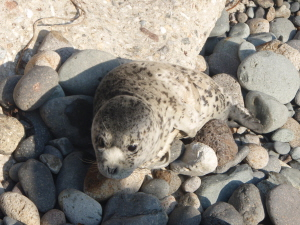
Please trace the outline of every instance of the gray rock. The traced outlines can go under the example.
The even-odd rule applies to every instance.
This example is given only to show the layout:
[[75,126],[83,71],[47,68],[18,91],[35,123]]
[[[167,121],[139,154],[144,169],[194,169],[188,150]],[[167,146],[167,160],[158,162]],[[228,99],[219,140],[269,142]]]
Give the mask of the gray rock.
[[56,189],[58,194],[65,189],[69,188],[76,189],[80,191],[82,191],[83,190],[84,182],[85,177],[87,172],[90,165],[85,163],[84,162],[84,152],[75,151],[70,154],[64,159],[62,167],[59,173],[58,174],[56,181]]
[[21,163],[17,163],[12,166],[9,171],[9,175],[12,180],[16,182],[19,182],[18,172],[20,168],[24,163],[22,161]]
[[178,202],[179,205],[186,206],[191,206],[195,208],[201,212],[203,212],[203,210],[200,202],[198,196],[194,193],[187,193],[180,197],[180,198]]
[[300,162],[292,160],[293,161],[291,161],[288,163],[291,167],[295,169],[300,170]]
[[225,38],[226,37],[212,37],[208,38],[203,47],[202,52],[204,52],[200,55],[204,54],[202,55],[208,56],[212,54],[215,47],[219,41]]
[[258,7],[255,12],[255,18],[264,18],[265,16],[265,12],[264,8],[260,7]]
[[61,86],[60,85],[56,85],[54,88],[54,89],[51,95],[48,99],[48,101],[55,98],[64,97],[66,96]]
[[291,103],[288,103],[284,105],[287,107],[289,113],[289,117],[293,117],[295,114],[295,112],[292,104]]
[[272,33],[268,32],[265,32],[261,33],[251,34],[247,39],[247,41],[251,43],[255,46],[258,46],[271,41],[276,39],[276,36]]
[[217,202],[206,209],[202,216],[203,216],[202,220],[201,225],[223,225],[227,224],[234,225],[239,225],[243,224],[243,218],[235,208],[231,205],[225,202]]
[[300,16],[298,15],[299,16],[295,16],[292,21],[293,21],[294,25],[299,27],[300,25]]
[[237,188],[233,193],[228,202],[230,204],[242,215],[244,222],[245,225],[256,225],[261,221],[263,220],[265,216],[264,211],[263,205],[258,188],[255,185],[251,184],[243,184]]
[[248,17],[246,13],[241,12],[237,13],[237,14],[236,18],[239,23],[245,23],[248,19]]
[[240,44],[245,41],[242,37],[236,36],[232,37],[230,37],[220,40],[217,44],[214,49],[214,53],[225,53],[230,55],[236,58],[238,58],[238,52]]
[[185,147],[182,141],[177,139],[175,139],[171,145],[170,152],[171,152],[170,159],[170,163],[174,161],[181,156],[185,149]]
[[161,179],[151,179],[143,183],[142,188],[141,186],[141,191],[147,194],[151,194],[155,196],[159,199],[163,199],[164,198],[168,195],[169,191],[169,185],[165,180]]
[[293,160],[298,161],[300,162],[300,147],[297,147],[293,148],[290,152],[290,154]]
[[294,36],[293,40],[300,40],[300,31],[297,31],[296,35]]
[[68,138],[64,137],[57,139],[50,140],[49,144],[55,147],[60,150],[61,154],[64,156],[65,156],[69,154],[75,150],[74,147]]
[[218,201],[223,201],[227,202],[230,197],[235,189],[237,188],[243,183],[251,182],[253,178],[253,173],[251,168],[246,164],[234,167],[225,174],[220,174],[202,177],[202,183],[199,189],[195,192],[198,196],[202,206],[205,209]]
[[196,176],[191,176],[193,177],[190,177],[183,182],[181,188],[182,186],[182,188],[185,192],[189,192],[192,193],[196,191],[200,186],[201,185],[201,181],[200,177]]
[[6,225],[23,225],[25,224],[21,222],[8,216],[5,216],[3,219],[3,220],[1,224]]
[[[60,138],[65,137],[69,139],[73,145],[78,145],[84,147],[91,145],[90,129],[92,122],[92,110],[93,98],[89,96],[79,95],[74,95],[72,96],[62,97],[53,99],[47,102],[40,109],[40,113],[44,121],[56,138]],[[64,126],[61,125],[64,124]]]
[[47,101],[54,91],[54,90],[58,83],[58,75],[55,70],[49,67],[45,66],[36,66],[27,73],[27,74],[22,76],[15,87],[13,92],[13,96],[15,103],[17,107],[25,111],[31,111],[38,108]]
[[300,7],[300,3],[298,2],[294,2],[292,3],[291,3],[290,7],[290,11],[293,13],[297,12],[298,10],[299,12]]
[[281,128],[281,129],[276,130],[273,134],[271,138],[274,141],[285,142],[289,142],[293,140],[294,138],[294,132],[292,130],[288,129]]
[[201,221],[201,215],[199,211],[194,207],[190,206],[178,206],[173,210],[169,216],[169,220],[167,224],[170,225],[199,225]]
[[274,33],[277,38],[282,37],[282,41],[285,42],[292,40],[296,33],[296,30],[292,22],[286,18],[277,18],[270,22],[270,32]]
[[177,202],[174,196],[170,195],[164,198],[165,199],[160,200],[161,206],[162,204],[163,210],[167,213],[165,214],[169,214],[174,210],[178,203]]
[[24,191],[28,197],[36,206],[40,212],[46,212],[54,207],[56,200],[56,194],[55,187],[52,175],[48,168],[42,163],[34,159],[30,159],[25,163],[23,164],[18,173],[18,176],[21,184]]
[[266,203],[268,213],[272,222],[277,225],[282,225],[286,224],[293,225],[298,225],[300,220],[300,215],[298,210],[300,203],[300,197],[299,190],[289,185],[283,184],[276,187],[269,192],[267,196]]
[[164,225],[168,222],[168,218],[161,205],[158,199],[151,195],[139,192],[134,194],[117,194],[110,198],[106,204],[103,218],[102,225],[112,225],[116,224],[131,225],[150,224],[148,225]]
[[300,190],[300,171],[296,169],[292,168],[284,167],[283,166],[280,172],[280,174],[286,177],[286,178],[292,185],[293,186],[299,190]]
[[255,0],[254,2],[260,6],[260,7],[265,8],[269,8],[273,6],[274,5],[274,1],[272,0]]
[[289,144],[290,143],[275,141],[274,144],[274,150],[278,153],[282,155],[288,154],[291,148]]
[[55,156],[61,159],[62,160],[63,160],[63,156],[61,152],[56,148],[51,145],[46,145],[44,149],[43,154],[50,154]]
[[245,41],[246,42],[242,42],[239,47],[238,54],[240,61],[242,61],[250,55],[254,54],[256,51],[255,47],[251,42]]
[[23,76],[19,75],[15,75],[7,77],[0,83],[0,103],[3,107],[8,108],[15,106],[15,103],[13,97],[13,91],[16,85],[21,78]]
[[250,19],[254,18],[254,11],[253,7],[249,7],[246,12],[247,15]]
[[248,90],[259,91],[272,96],[282,103],[285,104],[291,101],[295,96],[299,88],[299,76],[298,72],[293,64],[285,56],[274,53],[270,51],[262,51],[251,55],[247,58],[239,65],[237,73],[239,81],[241,85]]
[[216,21],[216,23],[209,36],[210,37],[220,36],[226,32],[229,31],[229,16],[228,12],[224,9],[221,14],[220,18]]
[[83,224],[87,225],[100,224],[102,217],[102,208],[100,204],[95,200],[82,192],[75,189],[66,189],[60,193],[58,197],[58,202],[62,210],[65,214],[67,218],[71,223],[76,224]]
[[270,27],[269,23],[266,19],[260,18],[255,18],[248,20],[247,23],[250,29],[250,34],[253,34],[265,32],[270,32]]
[[266,174],[264,172],[260,171],[256,171],[254,172],[253,173],[253,181],[252,183],[256,185],[256,184],[260,182],[266,178]]
[[60,210],[56,209],[52,209],[45,213],[41,218],[41,225],[59,225],[66,224],[66,218],[64,213]]
[[41,154],[39,158],[41,162],[43,162],[49,169],[52,173],[57,174],[60,170],[62,166],[62,161],[59,157],[49,154]]
[[93,96],[99,83],[104,76],[110,71],[120,65],[120,63],[117,58],[110,54],[106,52],[94,49],[86,49],[78,52],[69,57],[67,61],[60,67],[59,72],[59,83],[65,91],[71,94],[76,95],[88,95]]
[[245,23],[239,23],[235,25],[231,28],[228,36],[231,37],[235,37],[246,38],[250,35],[250,31],[249,26]]
[[[288,118],[288,111],[286,107],[271,96],[268,95],[261,92],[255,91],[250,91],[247,95],[245,101],[246,108],[250,111],[251,114],[255,117],[261,122],[262,126],[261,130],[260,130],[256,132],[263,133],[268,133],[275,130],[279,128],[286,123],[286,122]],[[265,112],[263,113],[260,112]]]
[[278,173],[279,173],[281,169],[281,165],[279,159],[275,156],[271,155],[270,157],[269,155],[269,160],[267,165],[263,168],[261,170],[267,173],[272,171]]
[[223,73],[229,74],[235,77],[237,76],[237,70],[240,63],[240,62],[239,58],[232,55],[228,54],[224,52],[217,52],[219,53],[214,53],[209,56],[207,61],[209,66],[210,75],[214,75],[218,74]]

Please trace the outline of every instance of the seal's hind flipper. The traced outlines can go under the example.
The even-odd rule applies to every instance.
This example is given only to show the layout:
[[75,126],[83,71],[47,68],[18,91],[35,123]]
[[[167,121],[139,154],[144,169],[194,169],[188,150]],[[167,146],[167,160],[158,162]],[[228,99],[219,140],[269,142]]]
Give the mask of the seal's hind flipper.
[[258,133],[261,133],[263,126],[259,120],[252,115],[251,114],[246,108],[240,105],[233,105],[230,110],[229,117],[230,118],[235,121],[239,123],[239,124],[248,128]]

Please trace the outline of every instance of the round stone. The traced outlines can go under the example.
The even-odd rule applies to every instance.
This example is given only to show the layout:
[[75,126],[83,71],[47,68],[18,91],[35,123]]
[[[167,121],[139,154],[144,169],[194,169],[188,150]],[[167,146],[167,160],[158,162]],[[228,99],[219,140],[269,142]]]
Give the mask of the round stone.
[[291,141],[289,143],[292,148],[299,147],[300,145],[300,125],[296,120],[292,118],[288,118],[288,120],[286,122],[282,127],[283,128],[289,129],[293,131],[294,135],[295,138]]
[[24,163],[22,161],[21,163],[17,163],[12,166],[9,171],[9,175],[12,180],[16,182],[19,182],[18,172],[20,168]]
[[199,211],[203,211],[202,206],[201,208],[201,204],[198,197],[195,193],[188,193],[184,194],[184,195],[180,197],[178,204],[184,206],[191,206],[199,210]]
[[[228,36],[230,37],[220,40],[218,43],[215,47],[214,49],[214,53],[225,53],[231,55],[235,57],[238,57],[238,53],[239,45],[246,40],[242,39],[244,38],[239,36],[233,36],[235,37]],[[238,29],[246,25],[246,24],[244,25],[238,25]],[[236,31],[232,32],[235,33],[235,32]]]
[[201,181],[200,177],[196,176],[193,176],[184,181],[183,185],[182,183],[182,188],[185,192],[189,192],[192,193],[196,191],[200,186],[201,185]]
[[260,7],[259,6],[255,12],[255,18],[264,18],[265,16],[265,12],[264,8]]
[[258,46],[266,43],[276,39],[276,36],[273,34],[269,32],[267,32],[263,33],[251,34],[247,39],[247,41],[251,43],[255,46]]
[[23,125],[17,119],[13,117],[9,117],[4,115],[0,115],[0,154],[8,155],[15,151],[20,141],[24,138],[25,134],[25,131]]
[[174,194],[180,187],[182,182],[180,178],[177,173],[175,173],[172,171],[170,170],[158,169],[156,170],[152,170],[152,172],[153,178],[162,179],[166,181],[169,185],[169,191],[168,195]]
[[245,23],[239,23],[235,25],[231,28],[228,36],[231,37],[235,37],[246,38],[250,35],[250,31],[249,26]]
[[61,152],[56,148],[50,145],[46,145],[44,149],[43,154],[50,154],[56,156],[62,160],[63,160],[63,156]]
[[250,151],[248,155],[245,159],[245,162],[248,163],[249,166],[254,169],[261,169],[265,167],[268,163],[269,159],[269,155],[267,150],[264,148],[258,145],[254,144],[247,144],[247,145],[250,149]]
[[62,166],[62,161],[59,157],[49,154],[41,154],[39,158],[41,162],[43,162],[49,169],[52,173],[57,174],[60,170]]
[[34,203],[26,197],[20,194],[11,192],[4,192],[0,197],[0,207],[3,213],[8,216],[21,222],[25,224],[36,225],[40,225],[40,218],[38,210]]
[[290,8],[290,4],[286,1],[284,1],[283,5],[275,10],[275,18],[283,18],[288,19],[290,17],[291,13],[292,12],[288,9]]
[[298,2],[294,2],[292,3],[291,3],[290,7],[290,11],[293,13],[297,12],[298,10],[299,12],[300,7],[300,3]]
[[276,141],[274,143],[274,150],[278,153],[282,155],[288,154],[291,148],[290,147],[289,143]]
[[293,140],[294,138],[294,133],[293,131],[289,129],[285,129],[281,128],[281,129],[276,130],[271,137],[271,138],[273,141],[284,142],[289,142]]
[[275,9],[274,7],[270,7],[268,10],[267,15],[266,13],[266,18],[269,22],[273,20],[275,17],[275,12],[276,14]]
[[60,67],[59,72],[59,83],[65,91],[74,95],[89,95],[93,96],[99,83],[104,76],[110,71],[116,67],[120,65],[120,63],[117,58],[110,54],[106,52],[94,49],[90,49],[86,50],[83,50],[76,53],[69,57],[67,61]]
[[293,23],[296,25],[294,26],[298,26],[299,28],[300,24],[300,15],[296,16],[295,16],[293,20]]
[[65,215],[61,210],[55,209],[51,209],[53,210],[50,210],[43,215],[41,219],[41,225],[52,225],[56,224],[59,225],[66,224],[66,220]]
[[191,206],[180,206],[176,208],[175,208],[171,214],[170,213],[169,218],[168,225],[189,224],[200,224],[201,219],[201,215],[199,211],[195,208]]
[[102,208],[100,204],[95,200],[82,192],[79,191],[75,189],[66,189],[60,193],[58,197],[58,201],[61,209],[62,209],[66,216],[69,221],[73,224],[100,224],[100,223],[102,219]]
[[267,19],[259,18],[254,18],[249,20],[248,19],[247,23],[250,29],[250,34],[260,33],[265,32],[269,32],[270,28],[269,21],[265,20]]
[[162,204],[163,210],[167,213],[165,214],[170,214],[174,209],[177,205],[178,204],[174,196],[170,195],[166,197],[161,200],[160,199],[161,206]]
[[224,73],[229,74],[235,77],[236,77],[237,73],[237,70],[240,63],[240,61],[238,57],[228,54],[224,52],[218,52],[212,54],[208,57],[208,61],[210,75],[215,75],[220,73]]
[[245,23],[248,19],[248,17],[246,13],[241,12],[237,13],[237,16],[236,17],[239,23]]
[[4,107],[8,109],[16,105],[15,104],[13,97],[13,91],[18,82],[21,78],[23,76],[19,75],[14,75],[12,76],[6,77],[0,84],[0,104]]
[[242,43],[241,43],[239,47],[238,54],[240,61],[242,61],[249,56],[255,53],[256,51],[256,50],[255,46],[251,43],[247,41],[246,41]]
[[274,53],[270,51],[262,51],[251,55],[242,62],[238,68],[238,72],[237,73],[239,81],[242,86],[248,90],[259,91],[274,97],[281,103],[285,104],[291,101],[295,96],[299,88],[299,76],[298,72],[293,64],[285,57],[281,55]]
[[215,26],[212,30],[209,36],[210,37],[220,36],[226,32],[229,31],[229,16],[228,12],[224,9],[221,14],[220,18],[216,21]]
[[158,199],[162,199],[168,195],[169,191],[169,185],[165,180],[161,179],[151,179],[151,180],[144,182],[144,183],[141,188],[141,191],[147,194],[151,194],[157,197]]
[[300,147],[295,147],[297,148],[293,148],[290,152],[290,154],[293,160],[294,159],[296,161],[300,162]]
[[286,42],[290,40],[295,36],[296,32],[296,30],[292,22],[289,20],[285,18],[277,18],[270,22],[270,32],[274,33],[274,35],[278,38],[276,39],[282,38],[282,42]]

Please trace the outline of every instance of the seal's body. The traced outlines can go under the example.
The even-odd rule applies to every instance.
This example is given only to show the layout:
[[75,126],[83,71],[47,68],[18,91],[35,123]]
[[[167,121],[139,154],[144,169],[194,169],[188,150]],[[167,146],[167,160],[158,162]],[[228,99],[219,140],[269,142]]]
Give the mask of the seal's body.
[[119,66],[108,73],[101,82],[96,91],[94,102],[94,118],[92,128],[92,139],[97,159],[98,168],[104,176],[120,179],[129,175],[137,168],[160,168],[169,165],[170,145],[176,137],[194,137],[206,122],[212,119],[225,119],[240,114],[237,118],[232,118],[245,125],[251,125],[249,117],[232,106],[232,101],[230,97],[225,95],[222,90],[208,75],[184,68],[180,66],[162,63],[148,62],[133,62]]

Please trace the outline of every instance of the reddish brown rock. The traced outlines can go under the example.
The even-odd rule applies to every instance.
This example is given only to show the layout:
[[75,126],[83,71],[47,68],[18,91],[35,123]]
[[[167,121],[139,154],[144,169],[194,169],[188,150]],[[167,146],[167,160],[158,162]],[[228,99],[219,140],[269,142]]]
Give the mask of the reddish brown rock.
[[160,169],[158,170],[154,170],[152,173],[154,178],[161,179],[165,180],[169,185],[169,195],[170,195],[177,191],[181,185],[181,180],[177,173],[174,172],[169,170],[164,170]]
[[292,148],[299,147],[300,145],[300,125],[296,120],[292,118],[288,118],[287,122],[280,128],[284,128],[292,130],[295,136],[295,138],[291,141],[289,143]]
[[232,136],[231,130],[230,129],[224,121],[218,120],[212,120],[205,124],[205,125],[197,134],[195,138],[196,141],[199,142],[203,143],[211,147],[216,153],[218,160],[218,166],[221,166],[234,159],[238,151],[238,148]]

